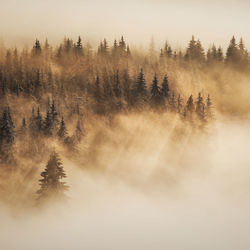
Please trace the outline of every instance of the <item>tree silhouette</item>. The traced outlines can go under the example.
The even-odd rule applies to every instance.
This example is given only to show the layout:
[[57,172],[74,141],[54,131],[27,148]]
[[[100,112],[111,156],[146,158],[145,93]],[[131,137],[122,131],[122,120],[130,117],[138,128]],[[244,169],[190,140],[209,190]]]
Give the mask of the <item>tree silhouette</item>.
[[41,172],[42,179],[39,180],[40,184],[40,188],[37,192],[38,196],[38,201],[41,202],[45,200],[52,199],[64,199],[66,198],[65,193],[66,190],[68,190],[68,186],[66,186],[65,182],[62,182],[62,179],[66,177],[61,160],[56,152],[52,152],[50,156],[49,160],[43,172]]
[[158,106],[161,102],[161,94],[160,89],[158,85],[158,80],[156,75],[155,73],[153,81],[150,87],[151,97],[151,104],[154,106]]
[[67,131],[66,127],[63,116],[60,123],[60,127],[57,134],[59,137],[59,138],[64,139],[66,138],[68,134]]

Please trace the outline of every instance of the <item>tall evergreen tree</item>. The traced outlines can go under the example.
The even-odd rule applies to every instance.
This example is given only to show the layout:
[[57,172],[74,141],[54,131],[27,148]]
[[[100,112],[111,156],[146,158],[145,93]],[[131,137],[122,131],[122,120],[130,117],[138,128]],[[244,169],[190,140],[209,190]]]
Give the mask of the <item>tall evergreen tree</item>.
[[136,104],[140,104],[144,103],[147,99],[147,89],[145,80],[143,71],[142,68],[137,78],[137,82],[136,80],[133,90],[134,97],[134,101]]
[[235,37],[233,36],[228,47],[226,54],[226,63],[231,65],[233,66],[238,64],[239,62],[239,50],[237,46]]
[[169,87],[169,83],[167,75],[165,75],[162,83],[161,91],[161,95],[165,98],[169,98],[169,94],[170,90]]
[[64,192],[68,190],[68,186],[66,186],[65,182],[62,181],[63,178],[66,178],[66,176],[61,160],[56,152],[53,152],[50,156],[49,160],[45,168],[45,170],[41,173],[42,179],[39,180],[40,184],[40,188],[37,192],[38,196],[38,201],[40,202],[51,199],[65,199],[66,197]]
[[36,56],[41,54],[42,51],[40,43],[38,39],[36,39],[35,44],[33,48],[33,55],[37,55]]
[[156,75],[155,73],[154,78],[150,87],[151,97],[151,104],[154,106],[158,106],[161,102],[161,94],[160,89],[158,85],[158,80]]
[[11,117],[10,110],[9,108],[8,108],[3,111],[3,113],[2,118],[0,122],[0,142],[3,143],[12,144],[14,141],[14,124]]
[[76,55],[78,56],[82,56],[83,55],[83,51],[82,40],[80,36],[79,35],[78,40],[76,44]]
[[187,101],[185,109],[186,116],[187,116],[192,119],[192,115],[194,111],[195,107],[193,100],[193,96],[191,94]]
[[66,127],[63,116],[60,123],[60,127],[59,130],[57,134],[58,134],[59,138],[64,139],[66,138],[68,134],[67,131]]
[[203,96],[202,98],[201,93],[199,93],[198,96],[196,103],[196,108],[195,110],[197,115],[200,120],[205,120],[205,106],[203,102]]
[[36,129],[39,134],[42,130],[43,128],[43,121],[42,116],[40,112],[40,108],[38,106],[37,110],[37,114],[35,118],[36,124]]

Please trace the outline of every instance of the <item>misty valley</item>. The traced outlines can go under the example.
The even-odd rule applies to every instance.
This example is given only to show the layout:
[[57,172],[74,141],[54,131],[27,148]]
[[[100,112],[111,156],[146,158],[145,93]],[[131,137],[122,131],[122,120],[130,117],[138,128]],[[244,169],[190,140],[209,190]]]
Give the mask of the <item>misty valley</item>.
[[[193,36],[185,48],[176,49],[166,41],[159,50],[152,41],[147,50],[127,44],[123,36],[111,42],[103,39],[97,49],[79,36],[75,41],[66,37],[61,43],[52,46],[47,39],[43,42],[36,39],[32,48],[10,48],[6,45],[0,48],[0,218],[1,224],[0,249],[173,249],[219,249],[248,249],[245,244],[250,227],[249,207],[250,171],[249,149],[250,145],[250,57],[243,40],[232,37],[225,51],[219,46],[213,45],[205,50],[201,41]],[[40,235],[45,238],[54,237],[51,242],[46,240],[39,242]],[[18,241],[10,243],[12,235]],[[222,237],[224,241],[218,241],[217,237]],[[176,244],[179,238],[185,239]],[[227,227],[227,223],[236,227]]]

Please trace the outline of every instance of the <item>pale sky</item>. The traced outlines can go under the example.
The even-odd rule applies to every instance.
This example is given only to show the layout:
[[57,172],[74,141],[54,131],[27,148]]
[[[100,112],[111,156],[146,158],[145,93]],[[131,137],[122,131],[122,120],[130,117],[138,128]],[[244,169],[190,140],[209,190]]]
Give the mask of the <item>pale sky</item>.
[[241,36],[245,39],[246,46],[250,49],[250,0],[230,0],[226,1],[204,0],[128,0],[124,1],[114,0],[0,0],[0,35],[4,40],[6,45],[14,46],[18,46],[26,44],[30,45],[36,37],[42,41],[47,37],[51,43],[55,43],[63,39],[64,36],[69,36],[76,40],[79,34],[85,39],[96,43],[101,39],[105,37],[110,41],[123,35],[129,44],[148,45],[152,36],[159,47],[166,39],[175,47],[185,47],[193,34],[200,39],[205,47],[210,46],[213,42],[217,45],[227,46],[229,41],[234,33],[238,40]]

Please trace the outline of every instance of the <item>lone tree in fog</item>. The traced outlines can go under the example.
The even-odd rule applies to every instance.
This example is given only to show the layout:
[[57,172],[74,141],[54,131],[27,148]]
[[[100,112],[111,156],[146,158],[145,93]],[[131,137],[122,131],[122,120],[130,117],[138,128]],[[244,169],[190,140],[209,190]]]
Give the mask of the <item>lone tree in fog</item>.
[[64,171],[63,166],[58,154],[54,151],[50,156],[50,158],[46,166],[45,170],[41,173],[42,179],[39,180],[40,184],[40,189],[36,192],[39,196],[37,201],[41,201],[45,199],[49,199],[53,198],[58,199],[65,199],[66,197],[64,193],[68,188],[69,187],[65,185],[65,182],[60,181],[67,176],[66,175]]

